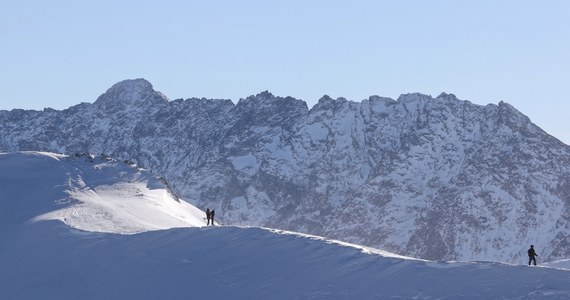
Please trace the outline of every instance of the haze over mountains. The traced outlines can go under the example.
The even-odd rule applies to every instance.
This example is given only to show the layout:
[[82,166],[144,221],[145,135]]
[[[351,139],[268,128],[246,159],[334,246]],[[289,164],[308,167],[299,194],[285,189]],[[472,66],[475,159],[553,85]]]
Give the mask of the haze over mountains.
[[204,213],[173,194],[165,183],[132,163],[103,156],[75,155],[68,156],[50,153],[20,152],[0,155],[0,279],[0,299],[178,299],[182,298],[235,299],[553,299],[568,299],[570,295],[568,261],[550,262],[551,267],[532,267],[489,262],[433,262],[404,257],[383,251],[309,235],[265,228],[227,226],[205,226]]
[[435,98],[419,94],[406,94],[395,100],[374,96],[360,102],[324,97],[310,110],[303,101],[289,97],[283,98],[264,92],[233,103],[229,100],[193,99],[170,101],[144,79],[118,82],[92,104],[83,103],[62,111],[47,109],[40,111],[0,111],[0,153],[26,150],[65,153],[87,152],[132,160],[166,179],[175,193],[201,209],[214,208],[220,220],[227,224],[264,226],[313,234],[387,250],[404,255],[434,260],[489,260],[516,263],[525,261],[527,245],[535,244],[542,261],[570,258],[569,220],[570,216],[570,148],[534,125],[529,119],[507,103],[478,106],[445,93]]

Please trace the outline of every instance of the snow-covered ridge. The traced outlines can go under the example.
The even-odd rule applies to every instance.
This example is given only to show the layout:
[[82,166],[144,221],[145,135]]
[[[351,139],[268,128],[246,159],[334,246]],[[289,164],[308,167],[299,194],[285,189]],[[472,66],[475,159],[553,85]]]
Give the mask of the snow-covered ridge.
[[[179,227],[205,226],[202,211],[175,196],[169,189],[165,181],[153,176],[147,171],[138,167],[129,161],[118,161],[107,156],[94,156],[87,154],[65,155],[41,152],[23,152],[21,153],[0,154],[0,184],[4,186],[13,185],[21,188],[11,193],[9,189],[4,193],[1,205],[3,210],[9,210],[11,201],[31,201],[26,208],[20,208],[27,212],[31,222],[51,220],[59,220],[74,228],[94,232],[102,232],[126,234]],[[29,187],[25,187],[26,181],[31,183]]]
[[146,299],[205,298],[228,299],[546,299],[567,299],[570,295],[570,274],[568,270],[541,267],[515,266],[489,262],[433,262],[392,257],[315,238],[254,228],[222,227],[183,228],[129,235],[96,234],[71,230],[57,223],[44,222],[30,226],[19,232],[18,238],[2,237],[0,261],[4,272],[0,272],[0,299]]
[[[417,93],[403,95],[396,100],[374,96],[361,102],[324,97],[310,109],[300,100],[264,92],[234,104],[227,100],[191,99],[170,101],[151,97],[122,102],[120,93],[109,92],[106,106],[81,104],[62,111],[48,110],[42,112],[17,110],[0,113],[0,151],[38,150],[65,153],[83,152],[106,153],[121,159],[130,159],[167,179],[176,193],[201,209],[214,208],[226,223],[269,227],[302,232],[387,250],[404,255],[436,260],[493,260],[514,263],[525,261],[525,249],[532,243],[536,246],[541,259],[552,260],[569,258],[570,225],[570,148],[543,131],[513,107],[503,102],[482,106],[463,101],[451,94],[442,94],[435,98]],[[132,84],[154,95],[144,83],[125,81],[118,86],[125,90]]]

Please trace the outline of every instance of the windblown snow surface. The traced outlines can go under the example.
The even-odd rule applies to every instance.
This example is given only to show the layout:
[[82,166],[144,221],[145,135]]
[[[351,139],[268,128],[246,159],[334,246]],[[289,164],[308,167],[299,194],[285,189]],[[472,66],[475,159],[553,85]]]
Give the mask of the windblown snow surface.
[[379,250],[308,235],[263,228],[226,226],[205,227],[203,212],[171,194],[166,183],[133,165],[104,157],[66,156],[47,153],[27,152],[0,155],[0,299],[570,299],[570,273],[567,261],[554,262],[537,267],[489,262],[438,262],[421,260],[400,256]]

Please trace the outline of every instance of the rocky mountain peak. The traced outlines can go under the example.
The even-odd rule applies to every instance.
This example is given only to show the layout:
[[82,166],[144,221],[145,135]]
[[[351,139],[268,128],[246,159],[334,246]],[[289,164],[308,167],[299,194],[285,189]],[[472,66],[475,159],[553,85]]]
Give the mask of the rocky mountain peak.
[[104,109],[111,109],[117,107],[123,107],[126,105],[160,102],[168,102],[168,98],[159,92],[155,91],[151,83],[145,79],[140,78],[138,79],[132,79],[124,80],[115,84],[110,88],[95,101],[95,104]]
[[236,106],[236,111],[243,113],[258,113],[285,114],[290,113],[297,114],[305,111],[308,109],[306,104],[304,101],[290,97],[277,97],[268,91],[264,91],[254,96],[250,96],[244,99],[240,99]]
[[398,97],[397,101],[403,103],[408,103],[413,102],[420,103],[428,101],[434,98],[431,97],[431,96],[419,93],[409,93],[407,94],[403,94]]
[[338,110],[345,106],[352,101],[350,101],[343,97],[341,97],[334,99],[328,95],[325,95],[319,99],[317,103],[312,109],[312,111]]
[[444,99],[453,100],[457,101],[458,99],[455,95],[450,93],[443,92],[438,96],[437,95],[436,99]]
[[317,101],[320,102],[324,102],[322,103],[330,102],[334,101],[334,99],[328,95],[324,95]]
[[252,95],[244,99],[243,98],[239,100],[237,105],[240,106],[258,106],[261,104],[270,103],[275,101],[277,97],[276,98],[273,94],[266,90],[255,95]]
[[369,96],[368,100],[373,102],[377,102],[381,101],[383,102],[392,103],[396,101],[392,99],[387,97],[383,97],[376,95],[373,95]]
[[264,91],[260,93],[255,96],[256,99],[265,100],[271,99],[275,97],[274,95],[267,90]]

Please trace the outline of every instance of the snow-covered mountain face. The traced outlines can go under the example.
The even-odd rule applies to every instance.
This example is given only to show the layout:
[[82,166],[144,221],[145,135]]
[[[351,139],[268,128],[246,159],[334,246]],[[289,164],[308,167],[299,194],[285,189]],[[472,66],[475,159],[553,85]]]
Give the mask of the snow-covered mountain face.
[[527,246],[534,244],[541,259],[550,260],[570,257],[570,147],[547,134],[509,104],[478,106],[445,93],[435,98],[419,94],[406,94],[395,100],[373,96],[359,103],[325,96],[310,110],[302,100],[278,97],[266,92],[233,103],[229,100],[190,99],[169,101],[144,79],[119,82],[91,104],[83,103],[65,110],[26,111],[22,110],[0,111],[0,151],[9,152],[22,150],[103,153],[122,159],[131,159],[167,179],[174,191],[200,208],[213,208],[224,223],[265,226],[309,233],[379,248],[406,255],[428,259],[493,260],[508,262],[520,262],[525,259]]

